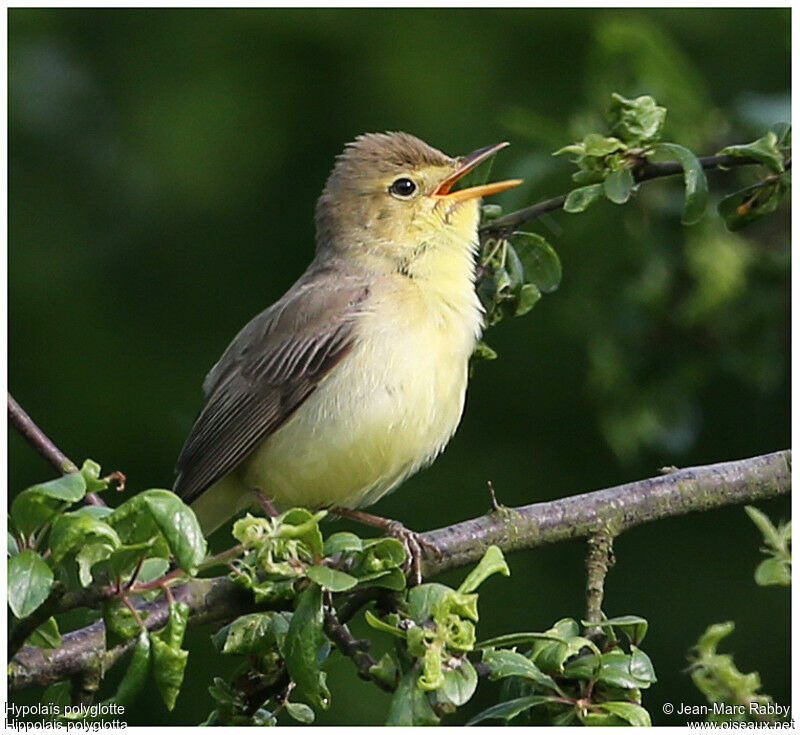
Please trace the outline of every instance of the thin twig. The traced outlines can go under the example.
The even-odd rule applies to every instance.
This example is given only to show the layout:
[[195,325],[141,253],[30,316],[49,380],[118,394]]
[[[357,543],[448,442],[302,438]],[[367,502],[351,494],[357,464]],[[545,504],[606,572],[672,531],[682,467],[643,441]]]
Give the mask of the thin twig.
[[[480,229],[481,240],[491,237],[506,236],[522,225],[548,213],[562,208],[568,195],[564,194],[537,203],[513,212],[486,223]],[[644,158],[632,168],[636,183],[654,179],[672,176],[683,173],[683,169],[680,163],[674,161],[654,162]],[[714,155],[699,158],[700,165],[706,170],[759,164],[760,162],[754,159],[729,155]]]
[[[44,458],[61,474],[67,474],[79,472],[79,468],[63,453],[37,425],[13,397],[9,392],[8,394],[8,411],[9,419],[14,427],[39,454]],[[105,502],[95,493],[87,493],[83,500],[88,504],[104,506]]]
[[382,689],[389,692],[393,692],[394,688],[380,678],[373,675],[369,669],[378,663],[368,652],[370,644],[368,640],[360,640],[353,637],[347,627],[339,621],[333,607],[325,610],[324,623],[325,631],[328,637],[336,646],[341,653],[353,661],[360,678],[374,683]]
[[[588,550],[586,561],[587,578],[586,589],[586,622],[598,622],[602,620],[602,606],[604,594],[604,582],[609,569],[613,562],[613,535],[601,532],[589,538],[587,542]],[[590,636],[602,630],[597,626],[591,626],[586,629],[586,635]]]

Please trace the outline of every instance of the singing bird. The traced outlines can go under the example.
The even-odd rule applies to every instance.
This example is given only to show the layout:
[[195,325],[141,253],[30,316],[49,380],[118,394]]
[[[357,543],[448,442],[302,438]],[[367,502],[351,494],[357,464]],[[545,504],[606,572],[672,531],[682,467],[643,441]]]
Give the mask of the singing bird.
[[455,182],[508,143],[499,143],[453,159],[406,132],[361,134],[339,155],[316,207],[316,255],[307,269],[285,295],[242,328],[204,380],[205,402],[178,459],[175,491],[192,506],[207,534],[240,510],[253,505],[259,492],[280,508],[292,507],[354,509],[372,504],[436,458],[454,434],[463,412],[469,358],[482,331],[482,309],[474,289],[480,198],[521,184],[515,179],[452,191]]

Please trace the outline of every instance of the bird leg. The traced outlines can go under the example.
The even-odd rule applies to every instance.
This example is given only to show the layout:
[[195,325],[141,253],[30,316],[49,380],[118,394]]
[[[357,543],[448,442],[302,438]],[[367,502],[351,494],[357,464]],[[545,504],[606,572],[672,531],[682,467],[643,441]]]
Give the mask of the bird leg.
[[442,552],[436,545],[426,539],[420,534],[406,528],[401,522],[353,509],[335,506],[330,508],[331,512],[341,517],[384,530],[388,534],[402,542],[406,552],[406,562],[403,569],[407,573],[413,570],[414,582],[419,585],[422,581],[421,564],[425,548],[436,554],[436,558],[441,558]]
[[257,499],[259,504],[267,516],[271,518],[277,517],[280,514],[271,501],[264,492],[257,488],[253,488],[253,492]]

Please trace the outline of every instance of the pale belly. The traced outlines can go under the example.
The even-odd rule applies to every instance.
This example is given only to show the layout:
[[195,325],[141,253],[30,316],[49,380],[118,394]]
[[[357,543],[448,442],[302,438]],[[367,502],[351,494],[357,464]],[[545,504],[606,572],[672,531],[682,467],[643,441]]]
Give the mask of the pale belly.
[[390,327],[370,332],[371,326],[365,324],[365,331],[354,350],[321,384],[280,430],[266,439],[242,466],[238,474],[246,486],[260,488],[280,506],[324,507],[334,505],[353,507],[369,505],[435,458],[452,436],[462,416],[467,379],[467,364],[473,341],[461,329],[450,333],[433,324],[418,324],[399,332]]
[[465,309],[458,310],[426,300],[399,303],[390,297],[361,319],[355,348],[325,379],[279,430],[264,440],[238,468],[215,484],[192,505],[207,532],[241,509],[254,504],[254,489],[259,489],[281,509],[296,506],[319,508],[332,506],[355,507],[370,505],[399,485],[406,478],[434,460],[455,432],[463,412],[468,364],[480,326],[480,312],[471,287]]

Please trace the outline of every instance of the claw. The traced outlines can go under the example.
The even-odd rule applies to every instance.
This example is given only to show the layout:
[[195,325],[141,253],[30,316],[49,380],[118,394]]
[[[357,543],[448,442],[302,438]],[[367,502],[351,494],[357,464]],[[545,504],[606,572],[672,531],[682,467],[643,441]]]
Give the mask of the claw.
[[433,543],[423,538],[421,534],[411,531],[398,521],[377,516],[354,509],[338,507],[331,507],[331,511],[339,516],[382,529],[387,533],[402,542],[406,552],[406,560],[403,570],[407,576],[413,570],[415,584],[421,584],[422,578],[421,564],[425,548],[431,551],[440,559],[444,553]]
[[418,533],[411,531],[398,521],[392,520],[386,526],[387,533],[402,542],[407,553],[403,569],[406,574],[413,572],[414,584],[419,585],[422,581],[422,573],[421,566],[425,548],[429,550],[438,558],[442,557],[441,549]]

